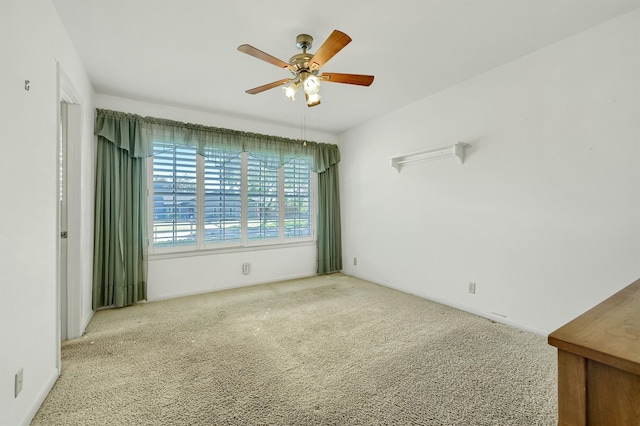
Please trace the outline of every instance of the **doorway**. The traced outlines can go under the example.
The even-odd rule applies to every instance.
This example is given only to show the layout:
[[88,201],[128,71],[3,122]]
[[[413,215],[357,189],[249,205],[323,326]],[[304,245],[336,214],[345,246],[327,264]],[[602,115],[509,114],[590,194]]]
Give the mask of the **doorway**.
[[68,205],[67,200],[67,173],[68,143],[69,128],[68,115],[68,103],[63,101],[60,104],[60,116],[58,156],[58,200],[59,222],[58,226],[59,230],[58,260],[60,301],[60,341],[68,340],[68,242],[68,216],[67,209]]
[[82,170],[81,160],[82,136],[81,102],[76,90],[63,70],[58,66],[59,91],[58,138],[57,162],[58,160],[58,209],[57,282],[58,291],[57,296],[58,342],[78,337],[83,333],[82,276],[83,272],[82,235],[83,231],[81,210],[82,188],[81,182]]

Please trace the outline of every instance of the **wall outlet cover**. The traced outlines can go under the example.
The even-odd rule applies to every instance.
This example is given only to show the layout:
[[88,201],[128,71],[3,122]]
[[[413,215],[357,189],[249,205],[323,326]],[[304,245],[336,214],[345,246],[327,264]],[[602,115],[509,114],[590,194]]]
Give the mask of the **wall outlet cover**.
[[21,367],[15,375],[14,394],[14,398],[17,398],[22,389],[23,385],[23,370]]

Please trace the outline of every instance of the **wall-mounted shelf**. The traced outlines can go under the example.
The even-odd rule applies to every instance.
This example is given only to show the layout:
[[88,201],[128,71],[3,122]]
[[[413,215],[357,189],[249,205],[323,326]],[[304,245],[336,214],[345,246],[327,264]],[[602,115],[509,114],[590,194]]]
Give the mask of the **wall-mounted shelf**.
[[389,158],[392,167],[396,169],[399,173],[402,166],[408,164],[416,162],[454,156],[458,158],[461,165],[464,162],[465,148],[469,145],[458,141],[456,144],[437,147],[429,149],[392,157]]

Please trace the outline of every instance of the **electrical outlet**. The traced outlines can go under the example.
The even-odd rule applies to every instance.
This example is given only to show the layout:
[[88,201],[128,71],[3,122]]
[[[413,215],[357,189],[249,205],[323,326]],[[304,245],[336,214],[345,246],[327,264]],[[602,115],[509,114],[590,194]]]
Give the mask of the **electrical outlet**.
[[473,294],[477,293],[476,292],[476,283],[474,282],[469,282],[468,287],[468,293]]
[[358,261],[357,257],[354,257],[353,260],[353,265],[356,266],[357,266]]
[[22,389],[23,385],[23,370],[21,367],[15,375],[14,394],[14,398],[17,398]]
[[244,275],[249,275],[251,271],[251,267],[250,263],[244,263],[242,266],[242,271]]

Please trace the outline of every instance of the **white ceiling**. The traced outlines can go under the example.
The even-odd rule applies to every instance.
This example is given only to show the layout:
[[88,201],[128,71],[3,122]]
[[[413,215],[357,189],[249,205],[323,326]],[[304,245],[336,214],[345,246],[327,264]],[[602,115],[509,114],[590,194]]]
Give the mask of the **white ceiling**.
[[[307,128],[332,133],[338,133],[417,100],[639,7],[640,0],[404,0],[384,1],[358,0],[289,1],[278,0],[52,0],[98,93],[178,106],[295,127],[304,119]],[[308,109],[301,99],[291,103],[278,87],[256,95],[246,95],[245,90],[290,76],[290,72],[237,51],[237,46],[246,43],[285,61],[300,52],[295,45],[295,36],[304,32],[314,37],[313,53],[334,29],[340,29],[354,40],[323,67],[321,71],[376,75],[371,87],[325,83],[322,87],[322,105]]]

